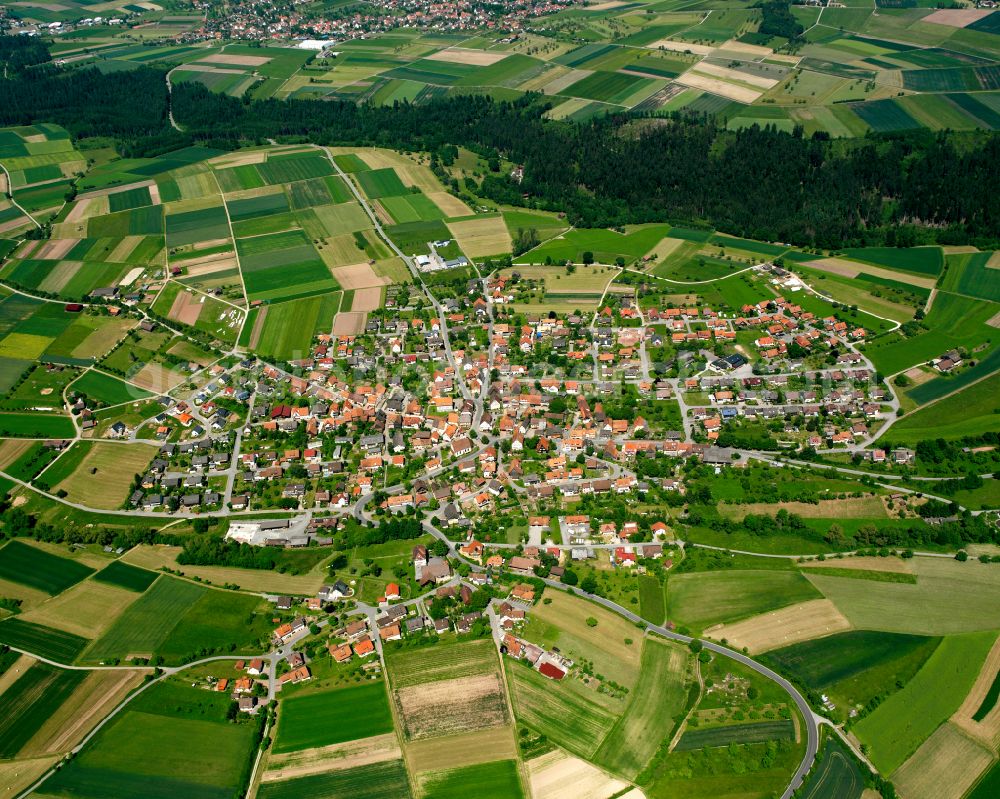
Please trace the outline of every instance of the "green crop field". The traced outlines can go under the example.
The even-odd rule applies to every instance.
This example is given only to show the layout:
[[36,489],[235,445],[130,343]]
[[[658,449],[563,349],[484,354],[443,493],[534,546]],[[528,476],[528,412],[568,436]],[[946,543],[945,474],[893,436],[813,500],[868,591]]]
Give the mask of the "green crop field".
[[665,603],[665,591],[659,580],[650,575],[641,575],[638,579],[640,613],[642,617],[655,624],[662,624],[665,619],[666,612]]
[[630,694],[627,709],[605,738],[593,757],[594,761],[615,773],[635,779],[657,751],[662,742],[669,739],[683,719],[691,704],[697,697],[698,690],[690,669],[691,656],[683,647],[651,637],[644,642],[639,680]]
[[973,715],[973,720],[979,722],[986,718],[996,705],[1000,695],[1000,672],[998,672],[991,684],[990,688],[977,710]]
[[156,579],[158,575],[154,572],[127,564],[121,561],[115,561],[94,575],[94,579],[141,593],[145,591]]
[[590,758],[615,724],[616,718],[610,711],[589,696],[587,689],[576,689],[572,683],[555,684],[529,667],[516,662],[507,668],[515,716],[520,722],[544,735],[554,743],[581,757]]
[[318,693],[309,693],[282,700],[279,713],[279,720],[273,751],[277,753],[291,752],[384,734],[392,731],[393,723],[384,682],[378,681],[348,688]]
[[89,643],[85,638],[63,631],[37,624],[22,621],[15,617],[0,620],[0,643],[36,654],[60,663],[72,663]]
[[166,215],[166,242],[168,247],[175,247],[207,241],[228,238],[230,231],[225,208],[221,205],[199,210]]
[[962,564],[954,561],[918,558],[913,561],[912,571],[917,575],[917,585],[865,581],[818,575],[808,577],[826,597],[831,600],[856,628],[926,635],[940,635],[981,630],[1000,629],[1000,574],[979,564]]
[[60,593],[93,573],[93,569],[77,561],[58,556],[13,539],[0,550],[0,579],[5,579],[41,590],[53,596]]
[[285,232],[263,235],[248,239],[240,239],[237,244],[240,257],[240,263],[249,300],[278,300],[335,290],[338,286],[307,236],[299,229]]
[[481,799],[521,799],[524,795],[520,781],[517,762],[512,759],[491,762],[434,772],[422,781],[423,799],[464,799],[471,796]]
[[115,192],[108,195],[110,210],[112,213],[152,205],[152,201],[148,187],[143,186]]
[[997,429],[996,399],[1000,391],[1000,375],[993,375],[940,401],[904,416],[885,433],[884,440],[906,444],[914,444],[919,440],[940,438],[951,439],[978,435]]
[[675,746],[674,751],[682,752],[705,748],[726,747],[732,744],[756,743],[774,740],[792,740],[795,736],[795,729],[792,720],[781,720],[731,725],[702,729],[690,729],[685,731]]
[[31,738],[54,713],[86,676],[88,672],[61,669],[39,662],[27,669],[4,694],[3,712],[0,716],[0,758],[12,758]]
[[323,153],[311,152],[286,155],[270,155],[264,163],[256,165],[258,171],[266,183],[270,185],[297,181],[327,176],[333,174],[333,167]]
[[764,658],[773,668],[796,679],[817,692],[829,695],[837,706],[845,712],[852,707],[865,705],[874,697],[900,684],[905,685],[919,670],[940,644],[941,638],[861,630],[855,630],[797,644],[770,652]]
[[981,632],[946,637],[912,680],[902,689],[887,699],[870,715],[857,724],[854,729],[859,739],[870,747],[870,760],[885,774],[892,773],[959,707],[974,683],[985,659],[996,638],[996,632]]
[[663,238],[669,234],[670,226],[659,224],[628,227],[625,234],[599,229],[574,229],[560,237],[547,242],[516,259],[517,263],[543,263],[547,256],[555,262],[571,261],[581,263],[585,252],[591,252],[598,263],[612,264],[620,256],[632,261],[647,253]]
[[254,729],[252,724],[232,724],[172,717],[129,710],[114,719],[83,751],[46,783],[45,791],[54,795],[96,799],[103,797],[166,799],[183,796],[193,799],[229,799],[242,788],[241,781],[249,768],[254,742]]
[[947,256],[947,272],[942,285],[943,289],[966,295],[1000,303],[1000,284],[996,269],[986,268],[993,254],[989,252],[971,253]]
[[213,589],[203,593],[183,615],[182,622],[173,629],[157,648],[157,652],[171,662],[195,659],[204,648],[218,648],[224,651],[243,651],[260,640],[269,637],[273,613],[269,611],[269,606],[257,596]]
[[796,572],[780,571],[733,571],[673,576],[667,580],[668,619],[702,630],[717,623],[730,622],[822,596],[806,579]]
[[645,87],[651,87],[656,83],[653,79],[641,77],[620,72],[598,72],[591,74],[567,88],[562,90],[561,94],[615,104],[620,104]]
[[394,689],[446,679],[453,679],[488,673],[497,670],[497,654],[492,642],[485,640],[441,643],[433,647],[400,650],[386,653],[386,667]]
[[230,218],[233,222],[249,220],[290,211],[287,198],[284,193],[280,191],[276,193],[243,199],[231,200],[227,202]]
[[283,360],[305,357],[316,333],[330,333],[333,326],[333,319],[338,309],[340,294],[333,293],[272,304],[268,306],[260,338],[254,351],[262,356]]
[[395,171],[391,168],[384,168],[357,173],[355,177],[368,198],[374,199],[399,196],[407,194],[408,190],[404,185]]
[[1000,762],[994,764],[984,776],[979,781],[971,792],[967,795],[967,799],[993,799],[1000,794]]
[[208,589],[188,582],[162,575],[139,599],[127,608],[106,633],[91,646],[86,654],[88,660],[97,661],[118,657],[123,658],[131,654],[147,656],[157,651],[181,620],[184,615],[201,597]]
[[865,789],[865,776],[854,756],[844,745],[836,735],[831,734],[826,737],[816,763],[807,777],[799,795],[804,799],[860,799]]
[[408,799],[412,795],[406,769],[402,760],[395,760],[348,769],[339,770],[281,781],[263,783],[256,795],[261,799]]
[[857,248],[844,250],[844,255],[849,258],[871,264],[901,271],[933,276],[939,275],[944,267],[943,251],[938,247],[890,248]]
[[71,385],[71,391],[76,392],[105,405],[114,405],[147,398],[153,396],[150,392],[129,384],[114,376],[94,370],[90,370],[85,373]]
[[53,438],[73,438],[76,433],[71,420],[67,417],[51,414],[29,413],[18,413],[0,412],[0,437]]

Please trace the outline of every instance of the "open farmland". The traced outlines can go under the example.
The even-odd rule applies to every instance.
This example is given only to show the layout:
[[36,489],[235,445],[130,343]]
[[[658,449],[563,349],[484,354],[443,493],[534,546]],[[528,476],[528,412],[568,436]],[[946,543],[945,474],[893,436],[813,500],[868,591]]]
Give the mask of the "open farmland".
[[300,777],[288,780],[262,783],[257,795],[261,799],[409,799],[411,792],[408,776],[402,760],[392,760],[384,762]]
[[75,634],[24,621],[16,617],[11,617],[0,621],[0,644],[6,644],[12,647],[25,650],[60,663],[73,663],[90,641]]
[[1000,628],[1000,575],[976,562],[964,564],[951,560],[916,558],[911,566],[917,577],[917,583],[878,582],[823,575],[810,575],[808,570],[803,570],[811,582],[830,599],[856,628],[928,635],[938,635]]
[[668,618],[701,629],[720,623],[732,622],[790,605],[818,598],[820,594],[804,577],[794,572],[774,570],[746,571],[741,570],[702,574],[673,576],[668,581]]
[[594,761],[613,772],[635,779],[658,749],[663,740],[668,739],[682,721],[697,690],[690,655],[682,647],[648,636],[644,642],[639,680],[631,694],[625,712],[608,734],[593,757]]
[[117,657],[122,658],[132,655],[148,656],[157,650],[181,621],[183,616],[198,600],[207,589],[185,581],[162,575],[143,595],[126,610],[102,637],[93,644],[87,652],[87,660],[98,661]]
[[307,236],[300,229],[240,239],[238,243],[241,267],[249,301],[289,299],[337,289],[337,285]]
[[103,634],[114,621],[137,597],[135,593],[119,587],[93,580],[86,580],[74,586],[40,606],[20,616],[23,621],[66,631],[93,640]]
[[31,739],[48,719],[73,692],[86,676],[85,672],[60,669],[45,663],[35,663],[5,692],[3,717],[0,721],[0,758],[10,758],[16,755]]
[[384,682],[378,681],[339,690],[302,694],[282,700],[279,715],[279,722],[273,752],[280,754],[362,739],[391,732],[393,725]]
[[816,765],[805,781],[801,794],[804,799],[861,799],[865,784],[865,776],[856,762],[855,757],[836,736],[831,734],[826,736]]
[[856,725],[854,729],[859,739],[870,747],[872,761],[884,773],[892,773],[957,709],[972,686],[986,657],[996,638],[996,633],[969,633],[946,637],[915,676],[899,691],[880,704],[876,710]]
[[124,588],[131,591],[142,593],[156,580],[157,576],[154,572],[133,566],[123,561],[114,561],[93,576],[95,580]]
[[648,252],[669,233],[669,226],[660,224],[627,227],[624,234],[609,230],[593,229],[574,229],[546,242],[516,259],[516,263],[535,264],[545,263],[546,257],[557,263],[568,261],[578,264],[582,263],[584,253],[591,252],[597,263],[614,264],[617,257],[623,257],[627,261],[634,261]]
[[621,793],[628,790],[628,783],[597,768],[586,761],[557,749],[551,752],[529,760],[526,764],[532,795],[536,799],[607,799],[618,796],[626,796],[630,799],[638,799],[633,792]]
[[469,795],[484,799],[521,799],[524,795],[521,785],[517,762],[513,760],[501,760],[442,771],[429,772],[419,779],[420,786],[424,799],[463,799]]
[[261,328],[255,342],[251,342],[251,349],[262,356],[285,360],[305,357],[315,335],[322,333],[329,334],[333,326],[333,319],[340,305],[340,294],[333,293],[281,302],[276,302],[261,309],[260,313],[265,315],[262,322],[257,316]]
[[105,405],[114,405],[147,398],[152,396],[149,392],[126,383],[118,378],[96,370],[88,370],[77,380],[71,385],[71,391],[81,394]]
[[850,628],[850,623],[831,601],[824,599],[817,599],[783,608],[736,622],[711,628],[708,632],[716,640],[726,640],[730,646],[754,653],[758,653],[797,642],[841,632]]
[[555,744],[584,758],[590,758],[616,723],[616,716],[593,698],[594,694],[586,689],[576,690],[569,684],[554,687],[552,682],[532,669],[518,663],[510,666],[507,671],[515,716],[519,722],[544,735]]
[[0,579],[8,579],[45,592],[55,596],[94,572],[94,570],[79,562],[51,554],[41,549],[13,539],[0,550]]
[[[940,726],[893,775],[893,782],[899,786],[900,795],[917,799],[962,799],[978,778],[995,762],[995,755],[991,749],[971,738],[950,722]],[[943,780],[943,775],[947,775],[949,779]]]
[[491,641],[487,640],[440,643],[433,647],[400,650],[387,653],[386,664],[393,687],[397,689],[441,680],[474,676],[494,672],[498,666],[496,651]]
[[68,500],[93,507],[112,509],[120,507],[127,497],[129,488],[135,475],[143,472],[158,451],[156,446],[144,444],[125,445],[95,442],[84,460],[76,470],[55,488],[67,491]]
[[499,672],[495,669],[485,674],[427,682],[402,688],[393,688],[403,734],[411,741],[467,731],[492,728],[509,724],[510,718],[505,692]]

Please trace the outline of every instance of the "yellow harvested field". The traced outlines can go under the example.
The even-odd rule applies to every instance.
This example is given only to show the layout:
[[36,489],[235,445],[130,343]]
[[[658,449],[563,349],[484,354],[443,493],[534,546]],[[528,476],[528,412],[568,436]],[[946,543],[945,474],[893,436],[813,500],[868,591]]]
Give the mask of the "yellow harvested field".
[[84,580],[38,607],[21,615],[24,621],[36,623],[62,630],[90,639],[95,639],[108,629],[117,618],[140,594],[111,584],[93,580]]
[[237,268],[238,264],[235,256],[230,253],[217,253],[184,262],[185,277],[200,277],[212,274],[216,272]]
[[138,320],[131,318],[124,318],[120,317],[113,320],[105,321],[102,326],[92,332],[81,342],[76,346],[72,352],[73,357],[81,358],[100,357],[108,353],[123,337],[127,331],[132,329],[138,325]]
[[401,754],[396,734],[391,733],[354,741],[278,755],[273,755],[269,758],[266,769],[261,779],[263,783],[295,778],[364,766],[400,758]]
[[950,719],[960,729],[982,742],[991,749],[995,749],[1000,743],[1000,704],[995,704],[991,711],[980,721],[975,721],[973,717],[985,699],[1000,671],[1000,637],[997,638],[987,658],[975,683],[961,706]]
[[6,761],[0,762],[0,785],[4,785],[5,791],[9,796],[17,796],[32,785],[53,766],[60,759],[58,755],[27,760]]
[[406,748],[406,759],[411,771],[417,772],[432,764],[436,770],[462,767],[502,759],[515,759],[517,755],[517,748],[512,727],[506,726],[497,728],[440,737],[410,742]]
[[131,382],[140,387],[157,394],[162,394],[166,393],[184,382],[185,378],[183,374],[158,363],[148,363],[140,371],[130,377]]
[[370,312],[376,310],[381,307],[382,289],[378,287],[357,289],[355,292],[352,307],[352,312]]
[[741,86],[726,82],[708,74],[703,74],[692,69],[675,79],[675,82],[688,87],[700,89],[726,98],[749,104],[758,99],[764,92],[745,86]]
[[581,69],[573,69],[565,73],[557,76],[539,88],[543,94],[550,95],[554,95],[558,94],[568,87],[592,74],[592,71]]
[[1000,269],[1000,250],[998,250],[993,252],[991,256],[987,262],[986,267],[989,268]]
[[929,23],[959,28],[967,27],[975,22],[988,16],[994,11],[990,8],[960,8],[956,9],[940,9],[935,11],[922,19],[921,23]]
[[891,270],[843,258],[831,257],[805,262],[805,266],[847,277],[854,277],[862,272],[877,277],[885,278],[929,289],[934,288],[937,279],[933,277],[923,277],[899,271]]
[[34,441],[26,439],[4,439],[0,441],[0,469],[5,469],[34,445]]
[[177,565],[176,558],[182,548],[174,546],[141,544],[124,554],[121,561],[152,570],[158,570],[165,567],[175,570],[188,577],[196,577],[217,585],[230,584],[239,585],[242,590],[248,591],[295,595],[314,595],[323,584],[326,572],[318,567],[305,574],[299,575],[282,574],[276,571],[210,566]]
[[390,283],[388,278],[377,275],[369,263],[356,263],[352,265],[338,267],[331,270],[333,276],[344,290],[349,290],[383,286]]
[[647,47],[653,49],[659,49],[683,53],[689,52],[696,55],[710,55],[716,48],[709,46],[692,44],[687,42],[666,39],[655,42]]
[[717,640],[725,639],[729,646],[739,649],[746,648],[750,653],[754,654],[851,629],[851,624],[832,602],[823,598],[794,605],[730,624],[716,626],[705,631],[706,635]]
[[228,168],[238,166],[262,163],[266,160],[268,154],[267,150],[261,149],[259,150],[239,151],[211,159],[210,162],[214,168]]
[[364,257],[364,252],[359,249],[352,233],[338,235],[325,239],[322,247],[318,249],[318,253],[328,268],[334,269],[340,267],[349,266],[357,263],[359,257]]
[[340,312],[335,316],[332,334],[335,336],[346,335],[357,335],[364,331],[367,319],[367,313],[349,312]]
[[936,730],[917,750],[910,758],[891,775],[900,795],[909,799],[961,799],[981,775],[995,760],[993,753],[965,735],[951,723],[945,723]]
[[502,217],[495,216],[472,219],[465,221],[448,223],[449,228],[464,252],[471,258],[475,258],[511,252],[512,244],[510,235]]
[[44,724],[19,753],[27,756],[64,753],[76,746],[93,727],[123,701],[130,692],[141,685],[148,670],[93,670]]
[[654,255],[661,261],[665,259],[675,252],[680,247],[686,243],[684,240],[669,237],[665,237],[647,254]]
[[446,191],[432,191],[425,194],[448,218],[468,216],[474,212],[464,202]]
[[572,756],[559,749],[528,761],[525,765],[528,771],[531,794],[534,799],[608,799],[619,794],[629,787],[629,783],[612,776],[583,760]]
[[734,81],[756,87],[767,89],[771,88],[779,83],[777,79],[744,73],[734,69],[705,62],[701,62],[696,68],[697,72],[717,77],[727,81]]
[[774,51],[769,47],[741,42],[737,39],[732,39],[721,45],[719,49],[728,52],[735,52],[760,57],[769,57],[773,55]]
[[830,568],[899,573],[913,573],[912,561],[893,557],[866,557],[857,557],[831,558],[824,561],[809,561],[799,564],[801,568]]
[[0,677],[0,697],[12,685],[32,666],[38,661],[33,657],[29,655],[21,655]]
[[805,518],[849,518],[886,517],[887,513],[882,501],[876,496],[855,498],[822,500],[817,504],[801,502],[773,503],[719,504],[719,514],[729,518],[741,519],[749,514],[773,513],[781,508]]
[[128,490],[135,475],[142,474],[158,451],[158,446],[145,444],[115,444],[104,442],[97,442],[78,468],[55,488],[66,490],[69,501],[85,504],[91,507],[106,509],[118,509],[127,498]]
[[199,59],[199,63],[220,64],[257,67],[269,63],[272,59],[268,57],[258,56],[234,55],[229,55],[222,53]]
[[509,54],[505,52],[477,50],[454,47],[443,50],[426,57],[426,60],[430,60],[477,66],[489,66],[506,58]]

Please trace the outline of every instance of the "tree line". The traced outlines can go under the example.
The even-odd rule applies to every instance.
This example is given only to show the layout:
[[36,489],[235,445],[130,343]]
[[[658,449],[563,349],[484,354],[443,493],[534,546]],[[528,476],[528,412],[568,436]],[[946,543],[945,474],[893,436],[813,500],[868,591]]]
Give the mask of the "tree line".
[[[43,64],[0,82],[0,126],[48,121],[63,125],[76,137],[107,136],[115,138],[125,156],[153,156],[190,144],[229,149],[268,140],[352,146],[376,146],[440,153],[457,144],[483,155],[495,170],[480,181],[476,191],[489,199],[566,212],[569,222],[580,227],[610,227],[653,221],[676,221],[757,239],[828,248],[935,243],[1000,247],[1000,208],[990,195],[1000,150],[999,134],[915,131],[836,141],[821,133],[806,137],[800,127],[788,133],[769,126],[730,131],[710,118],[678,113],[654,119],[635,114],[611,114],[582,124],[542,118],[552,100],[532,93],[508,103],[481,96],[441,98],[416,106],[405,102],[381,107],[326,100],[254,100],[214,94],[196,82],[178,84],[169,95],[163,69],[150,67],[104,75],[95,69],[61,70]],[[500,157],[524,167],[523,180],[518,184],[501,168]],[[169,126],[168,111],[171,106],[183,133]]]

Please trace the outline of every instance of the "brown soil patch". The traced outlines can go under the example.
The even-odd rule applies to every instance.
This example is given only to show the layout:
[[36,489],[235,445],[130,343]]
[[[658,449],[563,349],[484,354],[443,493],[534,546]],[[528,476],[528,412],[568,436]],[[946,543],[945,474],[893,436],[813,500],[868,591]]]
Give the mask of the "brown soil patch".
[[350,290],[388,285],[391,281],[384,277],[377,275],[368,263],[359,263],[353,265],[338,267],[331,270],[334,277],[344,290]]
[[395,692],[395,698],[399,709],[404,732],[408,739],[418,739],[506,725],[509,721],[504,690],[497,673],[440,681],[407,687]]
[[198,301],[199,297],[192,292],[186,290],[182,290],[177,294],[167,315],[169,319],[191,326],[196,323],[200,315],[204,305]]
[[263,783],[358,767],[400,758],[401,754],[395,734],[390,733],[356,741],[315,748],[287,754],[272,756],[268,762],[267,769],[261,779]]
[[80,199],[76,202],[71,210],[67,215],[65,219],[66,223],[72,223],[81,221],[88,218],[88,210],[92,203],[91,200]]
[[79,241],[78,239],[57,239],[44,242],[34,257],[41,259],[56,260],[62,260],[69,252]]
[[396,224],[395,220],[391,216],[380,201],[376,200],[370,203],[375,213],[382,225],[389,226]]
[[923,18],[920,22],[936,24],[959,28],[964,28],[993,13],[993,9],[983,8],[985,9],[940,9]]
[[130,378],[135,385],[157,394],[163,394],[183,383],[185,378],[182,374],[173,371],[161,364],[151,363],[145,365],[141,370]]
[[33,665],[38,661],[35,658],[28,655],[21,655],[12,665],[9,669],[0,676],[0,697],[13,684]]
[[991,748],[996,748],[1000,741],[1000,703],[996,704],[990,712],[978,723],[972,717],[978,710],[990,689],[1000,670],[1000,638],[997,638],[973,687],[961,706],[950,720],[959,728],[970,735],[982,741]]
[[410,769],[415,772],[426,769],[429,763],[437,770],[456,768],[503,759],[514,759],[518,755],[512,727],[501,727],[473,733],[465,733],[412,742],[406,746],[406,758]]
[[822,599],[805,602],[728,625],[722,625],[706,630],[706,634],[718,640],[726,639],[729,645],[738,649],[745,647],[753,654],[851,629],[851,625],[830,600]]
[[209,274],[227,269],[233,269],[238,267],[238,263],[234,254],[230,252],[222,252],[182,261],[173,259],[175,265],[183,266],[186,276],[199,276]]
[[4,233],[22,227],[30,222],[27,218],[23,216],[9,221],[0,225],[0,233]]
[[456,48],[450,48],[426,57],[427,60],[440,61],[477,66],[488,66],[496,63],[506,58],[509,53]]
[[528,772],[531,792],[534,799],[608,799],[619,794],[628,787],[628,783],[612,776],[583,760],[569,755],[558,749],[542,756],[532,759],[525,764]]
[[255,350],[258,346],[261,335],[265,325],[265,320],[268,313],[268,306],[260,307],[251,334],[248,346],[251,351]]
[[106,716],[133,690],[142,684],[145,670],[105,670],[90,673],[75,691],[43,725],[20,754],[54,754],[68,751],[74,746],[102,719]]
[[268,57],[239,55],[229,55],[222,53],[199,59],[199,63],[218,64],[257,67],[269,63],[272,59]]
[[382,289],[377,287],[373,287],[355,290],[354,298],[352,308],[352,312],[368,312],[376,310],[381,306],[381,301]]

